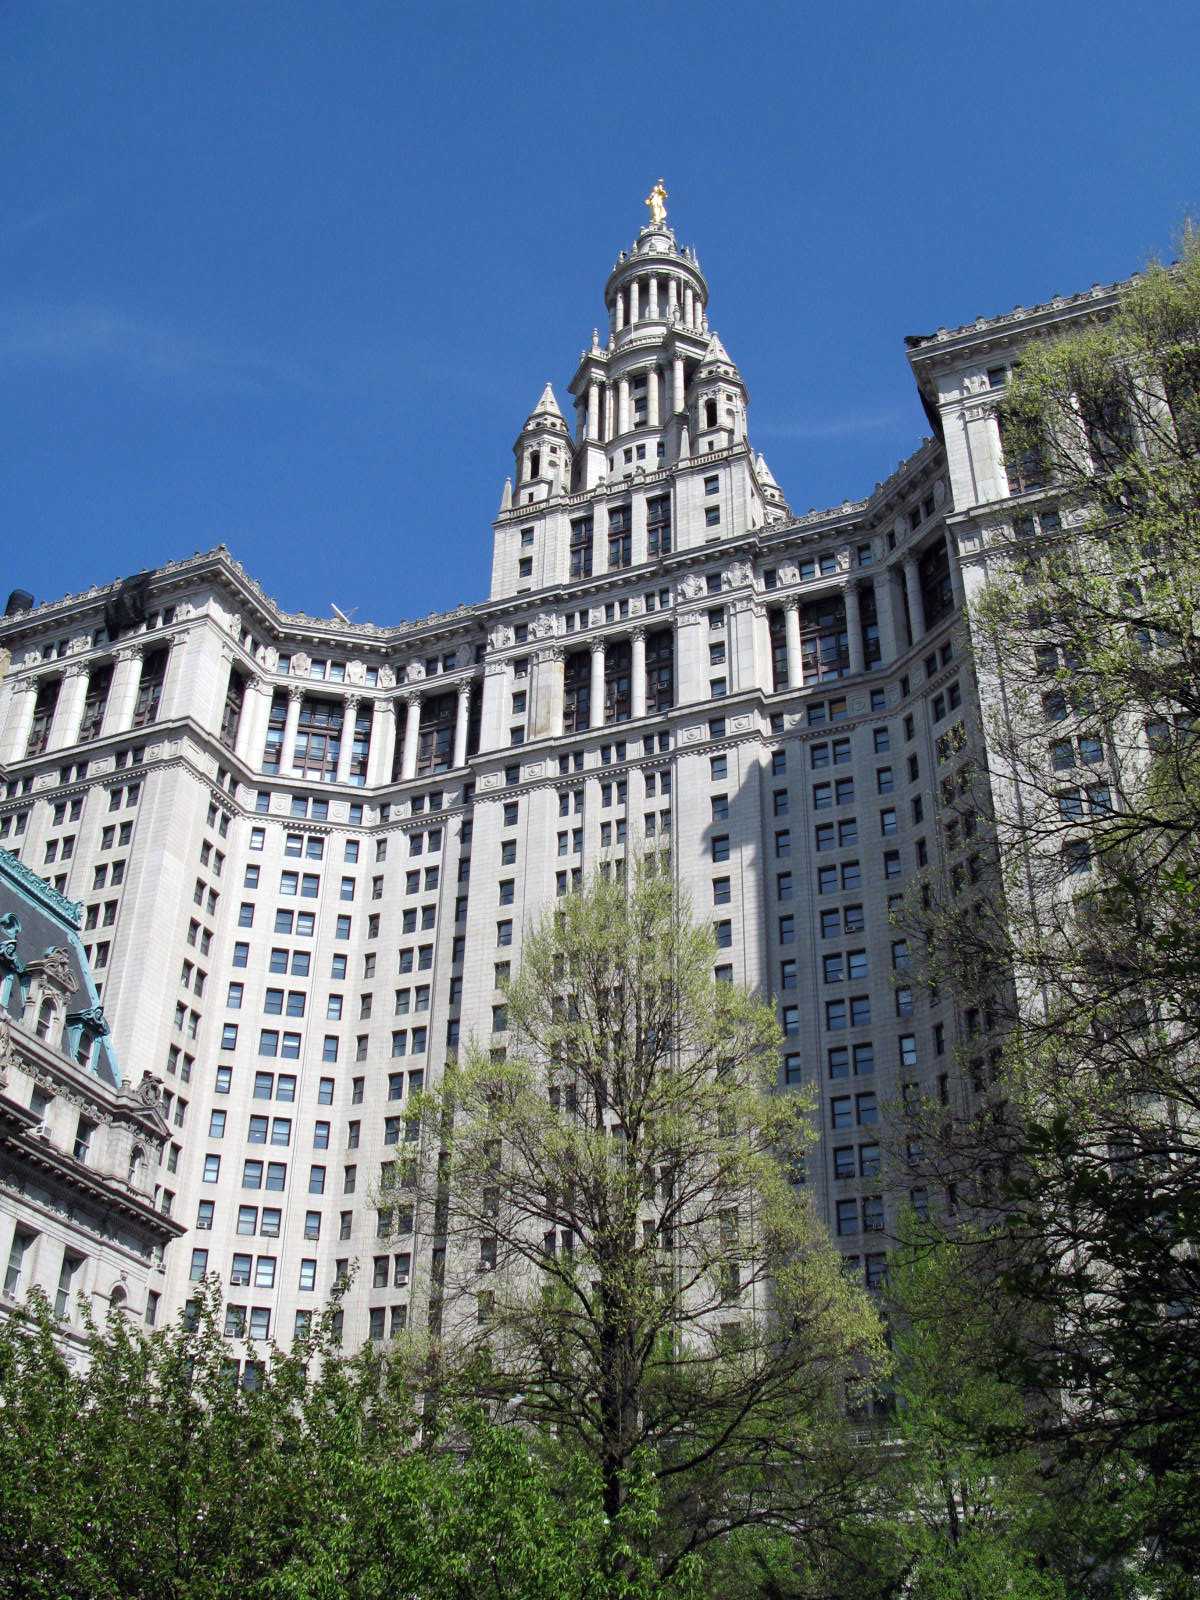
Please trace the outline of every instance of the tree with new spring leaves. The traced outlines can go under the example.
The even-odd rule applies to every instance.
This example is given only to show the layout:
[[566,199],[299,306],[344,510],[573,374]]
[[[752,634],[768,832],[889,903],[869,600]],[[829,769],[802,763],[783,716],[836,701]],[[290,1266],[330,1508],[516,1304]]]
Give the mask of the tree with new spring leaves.
[[999,1352],[1010,1374],[1039,1404],[1022,1422],[1051,1447],[1095,1464],[1134,1463],[1146,1494],[1142,1534],[1168,1574],[1200,1561],[1200,1411],[1196,1352],[1200,1346],[1200,553],[1200,242],[1189,232],[1176,266],[1151,269],[1130,288],[1112,319],[1029,348],[1015,373],[1000,416],[1010,475],[1031,492],[1011,532],[987,554],[987,583],[972,608],[971,629],[986,721],[991,815],[974,835],[975,867],[991,854],[993,892],[973,887],[985,874],[956,868],[929,927],[931,969],[952,987],[979,1033],[964,1052],[979,1094],[969,1116],[953,1119],[939,1107],[925,1132],[934,1175],[980,1205],[993,1224],[974,1245],[979,1283],[1022,1308],[1019,1329]]
[[[638,1464],[651,1472],[660,1506],[657,1569],[665,1575],[732,1529],[786,1525],[811,1538],[835,1514],[846,1469],[845,1399],[880,1360],[880,1328],[866,1296],[850,1285],[801,1185],[809,1106],[801,1096],[774,1093],[781,1036],[770,1005],[713,975],[715,941],[696,925],[668,876],[640,871],[627,881],[598,876],[583,893],[561,900],[525,938],[521,968],[508,990],[506,1049],[470,1048],[423,1104],[426,1135],[444,1151],[425,1205],[439,1212],[448,1239],[442,1309],[446,1361],[475,1357],[472,1379],[537,1430],[563,1461],[579,1456],[595,1465],[607,1515],[618,1524]],[[633,1557],[629,1541],[615,1541],[605,1560],[615,1580]]]
[[[346,1358],[333,1338],[333,1309],[290,1352],[272,1348],[241,1382],[234,1347],[220,1334],[220,1293],[211,1281],[198,1289],[192,1314],[151,1334],[115,1313],[87,1338],[88,1367],[69,1367],[56,1345],[57,1326],[44,1299],[0,1325],[0,1592],[8,1600],[330,1600],[612,1600],[600,1577],[601,1558],[615,1535],[585,1462],[551,1479],[520,1430],[495,1425],[473,1405],[430,1418],[403,1362],[387,1362],[371,1351]],[[645,1542],[656,1524],[653,1485],[635,1468],[616,1537]],[[661,1584],[644,1563],[629,1570],[621,1600],[692,1600],[687,1583]]]

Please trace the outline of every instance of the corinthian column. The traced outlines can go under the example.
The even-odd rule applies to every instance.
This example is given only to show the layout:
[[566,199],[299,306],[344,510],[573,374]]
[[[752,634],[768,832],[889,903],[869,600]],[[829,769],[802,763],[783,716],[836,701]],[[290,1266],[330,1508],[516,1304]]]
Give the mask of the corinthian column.
[[631,710],[633,719],[643,718],[646,714],[647,691],[646,672],[646,627],[640,626],[633,629],[631,635]]
[[144,657],[144,646],[137,644],[123,647],[116,652],[113,678],[102,726],[102,736],[128,731],[132,726]]
[[421,694],[416,691],[410,691],[403,696],[406,706],[406,721],[403,752],[402,781],[408,781],[414,778],[416,774],[421,711]]
[[390,783],[395,739],[395,708],[393,699],[382,696],[375,699],[373,706],[373,715],[368,767],[368,783],[372,786]]
[[288,686],[288,703],[280,761],[280,773],[286,775],[292,774],[295,766],[295,755],[300,712],[305,692],[304,687],[298,683]]
[[82,662],[67,667],[52,721],[47,742],[47,751],[53,751],[71,746],[77,742],[86,698],[89,678],[89,667]]
[[453,767],[458,770],[466,765],[469,721],[472,686],[469,679],[458,686],[457,695],[456,720],[453,759]]
[[798,603],[793,602],[784,606],[785,632],[787,649],[789,686],[793,688],[802,688],[804,683],[801,638]]
[[914,556],[906,556],[903,563],[905,589],[908,602],[911,636],[911,641],[914,645],[925,632],[924,610],[920,584],[918,564]]
[[851,674],[861,674],[865,669],[860,603],[858,588],[853,580],[845,586],[844,597],[846,623],[848,639],[849,669]]
[[360,702],[359,697],[347,697],[344,703],[343,720],[337,771],[337,781],[340,785],[349,783],[355,731],[355,723]]
[[592,641],[591,647],[590,708],[589,724],[593,729],[604,725],[605,644],[603,638]]

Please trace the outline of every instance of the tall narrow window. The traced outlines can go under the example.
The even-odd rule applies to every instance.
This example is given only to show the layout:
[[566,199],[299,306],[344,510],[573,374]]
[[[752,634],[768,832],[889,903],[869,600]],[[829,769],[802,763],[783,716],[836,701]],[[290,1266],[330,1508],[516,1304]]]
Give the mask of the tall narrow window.
[[580,651],[567,656],[564,669],[564,733],[572,733],[587,729],[591,724],[590,689],[590,652]]
[[630,506],[626,505],[610,507],[608,519],[608,566],[610,570],[629,567],[632,559]]
[[591,576],[593,571],[593,522],[591,516],[573,519],[570,526],[570,577],[577,578]]
[[779,609],[772,609],[769,614],[769,629],[772,665],[772,687],[777,692],[787,688],[789,684],[789,668],[785,618],[784,612]]
[[330,782],[336,779],[344,728],[344,703],[339,701],[305,697],[301,705],[295,745],[294,766],[298,774],[310,780]]
[[457,716],[457,693],[425,697],[422,703],[416,767],[417,776],[421,776],[449,770],[452,764],[454,736]]
[[136,729],[156,722],[159,713],[167,666],[168,651],[164,648],[153,651],[145,657],[134,710],[133,725]]
[[235,668],[231,668],[227,685],[221,721],[220,740],[227,748],[234,749],[243,711],[246,683],[245,677]]
[[55,678],[41,684],[37,693],[33,717],[25,753],[26,757],[38,756],[46,750],[50,729],[63,680]]
[[803,606],[800,613],[803,674],[805,684],[842,677],[849,673],[849,651],[844,602],[840,596],[832,595]]
[[671,552],[672,544],[671,505],[669,494],[650,498],[647,502],[647,550],[650,557],[665,555]]
[[667,628],[648,635],[646,642],[646,699],[647,715],[672,709],[674,703],[674,630]]
[[94,739],[99,735],[112,682],[113,668],[110,662],[93,670],[90,674],[79,733],[79,742],[86,742]]
[[631,714],[631,647],[628,640],[609,642],[605,655],[605,722],[615,722],[628,720]]

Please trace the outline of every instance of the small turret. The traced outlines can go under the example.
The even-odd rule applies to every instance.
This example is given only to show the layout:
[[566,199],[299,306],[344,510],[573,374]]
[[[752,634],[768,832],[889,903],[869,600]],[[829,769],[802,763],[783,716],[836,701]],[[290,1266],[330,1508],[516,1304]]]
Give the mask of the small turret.
[[768,521],[791,517],[790,509],[782,490],[773,476],[763,454],[759,453],[755,462],[756,473],[764,504]]
[[692,381],[690,410],[695,422],[698,450],[722,448],[745,439],[748,395],[739,370],[715,332],[710,339]]
[[570,492],[573,461],[573,450],[566,422],[555,398],[551,384],[547,383],[534,409],[529,416],[515,443],[516,476],[515,505],[525,505]]

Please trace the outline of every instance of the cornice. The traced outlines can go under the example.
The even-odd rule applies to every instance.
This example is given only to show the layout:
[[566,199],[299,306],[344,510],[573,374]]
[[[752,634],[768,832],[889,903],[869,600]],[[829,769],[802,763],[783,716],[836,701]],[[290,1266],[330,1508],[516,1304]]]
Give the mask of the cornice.
[[[273,643],[286,644],[315,636],[323,645],[352,652],[357,648],[372,652],[410,648],[417,639],[432,639],[470,621],[477,607],[467,602],[445,613],[433,612],[422,618],[386,626],[366,622],[345,624],[337,619],[285,612],[222,544],[183,560],[168,563],[145,574],[133,574],[73,595],[64,596],[0,620],[0,639],[56,631],[77,617],[99,612],[132,576],[149,576],[151,605],[161,604],[164,595],[183,591],[206,579],[221,586],[244,608],[251,607],[261,628],[271,634]],[[123,647],[138,640],[124,639],[113,642]]]
[[[147,1200],[123,1185],[119,1179],[100,1173],[78,1163],[64,1151],[19,1126],[12,1125],[10,1130],[0,1131],[0,1137],[8,1148],[9,1161],[14,1167],[17,1162],[39,1169],[45,1178],[56,1180],[63,1187],[84,1195],[98,1210],[120,1212],[127,1220],[135,1222],[152,1235],[157,1235],[164,1245],[188,1232],[187,1225],[164,1215]],[[72,1222],[96,1235],[100,1230],[89,1227],[87,1216],[72,1206]]]
[[19,858],[6,849],[0,849],[0,871],[7,873],[20,884],[24,892],[65,923],[74,931],[79,931],[83,918],[83,903],[69,900],[30,868]]
[[1058,296],[1032,307],[1016,306],[1012,311],[991,317],[982,317],[953,329],[940,328],[932,335],[911,335],[906,338],[909,362],[915,367],[949,351],[968,348],[979,341],[1026,328],[1035,328],[1056,321],[1075,318],[1082,314],[1105,314],[1111,311],[1124,293],[1141,280],[1141,274],[1135,274],[1109,285],[1094,284],[1090,289],[1068,296]]

